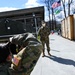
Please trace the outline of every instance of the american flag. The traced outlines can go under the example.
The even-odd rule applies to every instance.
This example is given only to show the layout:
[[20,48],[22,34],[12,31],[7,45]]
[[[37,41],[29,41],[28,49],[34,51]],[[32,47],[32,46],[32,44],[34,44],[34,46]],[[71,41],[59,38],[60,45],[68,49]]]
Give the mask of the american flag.
[[56,1],[58,2],[55,2],[52,4],[52,8],[57,8],[55,7],[61,6],[61,2],[60,1]]
[[13,65],[14,63],[17,67],[18,66],[20,59],[18,57],[14,57],[12,63],[13,61]]

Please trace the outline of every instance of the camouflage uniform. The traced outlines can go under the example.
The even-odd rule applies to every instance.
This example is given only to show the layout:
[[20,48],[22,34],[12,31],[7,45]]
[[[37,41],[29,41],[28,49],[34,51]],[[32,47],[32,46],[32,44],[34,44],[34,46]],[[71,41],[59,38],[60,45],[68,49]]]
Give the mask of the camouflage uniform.
[[9,67],[9,63],[3,63],[1,64],[0,65],[0,75],[12,75],[12,74]]
[[[18,35],[20,36],[15,38],[15,36],[12,41],[12,43],[15,42],[20,45],[23,46],[23,50],[22,48],[21,51],[17,52],[19,53],[15,55],[12,61],[13,65],[12,63],[13,66],[11,67],[14,68],[10,71],[12,71],[12,75],[30,75],[30,74],[34,67],[41,53],[42,48],[43,49],[42,45],[31,33],[28,33],[23,35]],[[17,61],[19,61],[18,63],[17,65]],[[16,58],[16,62],[15,60]]]
[[35,40],[36,39],[33,34],[29,33],[24,33],[26,34],[22,34],[16,35],[14,36],[9,38],[9,41],[13,44],[15,44],[19,46],[19,48],[18,52],[23,48],[27,46],[29,42],[27,41]]
[[46,22],[42,23],[41,29],[40,27],[38,34],[40,37],[40,41],[42,42],[43,48],[43,57],[45,54],[45,49],[44,46],[45,48],[45,43],[46,43],[48,54],[51,55],[49,52],[50,50],[49,44],[49,40],[50,28],[49,30],[48,26],[43,26],[43,24],[47,24],[45,23]]

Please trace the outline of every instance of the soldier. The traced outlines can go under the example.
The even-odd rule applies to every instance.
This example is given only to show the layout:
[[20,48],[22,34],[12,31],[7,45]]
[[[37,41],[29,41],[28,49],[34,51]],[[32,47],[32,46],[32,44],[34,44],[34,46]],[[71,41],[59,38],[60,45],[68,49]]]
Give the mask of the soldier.
[[40,41],[42,42],[43,48],[43,56],[42,57],[46,56],[45,55],[45,47],[44,49],[45,43],[46,43],[48,54],[49,55],[51,56],[52,55],[48,52],[50,52],[49,41],[50,30],[49,29],[46,25],[45,21],[40,22],[42,23],[42,25],[40,29],[39,30],[38,34],[40,37]]
[[37,37],[34,37],[34,35],[30,33],[25,33],[27,34],[22,34],[18,36],[16,36],[12,38],[11,37],[11,41],[10,39],[11,43],[17,44],[21,46],[22,48],[14,57],[13,55],[12,64],[13,62],[12,66],[13,70],[12,71],[13,74],[11,75],[30,75],[30,74],[34,67],[41,53],[42,48],[43,48],[41,43],[35,38]]
[[0,46],[0,75],[11,75],[11,73],[9,67],[11,66],[12,54],[9,48],[9,43],[7,43]]

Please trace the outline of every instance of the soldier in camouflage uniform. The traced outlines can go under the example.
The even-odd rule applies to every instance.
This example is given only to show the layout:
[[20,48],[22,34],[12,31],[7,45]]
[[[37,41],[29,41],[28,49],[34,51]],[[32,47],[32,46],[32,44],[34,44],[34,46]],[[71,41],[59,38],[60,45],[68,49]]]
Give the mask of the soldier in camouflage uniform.
[[31,33],[24,33],[26,34],[22,34],[14,36],[10,38],[10,44],[17,44],[21,46],[21,48],[20,48],[18,53],[15,55],[13,55],[12,64],[11,68],[12,68],[11,72],[12,70],[12,75],[30,75],[31,71],[33,70],[36,63],[39,58],[40,54],[41,56],[41,51],[43,48],[41,43],[39,43],[41,42],[37,40],[35,36]]
[[45,21],[42,21],[42,25],[40,29],[39,30],[38,34],[40,37],[40,41],[42,42],[43,48],[43,58],[45,55],[45,47],[44,49],[45,43],[46,43],[48,54],[48,55],[52,55],[48,52],[50,52],[49,41],[50,30],[49,29],[46,25]]
[[18,50],[19,48],[18,52],[23,48],[27,46],[29,42],[30,41],[34,41],[32,40],[36,41],[36,37],[33,37],[35,36],[31,33],[27,33],[23,34],[15,35],[14,36],[9,38],[9,42],[12,44],[18,45],[19,46]]

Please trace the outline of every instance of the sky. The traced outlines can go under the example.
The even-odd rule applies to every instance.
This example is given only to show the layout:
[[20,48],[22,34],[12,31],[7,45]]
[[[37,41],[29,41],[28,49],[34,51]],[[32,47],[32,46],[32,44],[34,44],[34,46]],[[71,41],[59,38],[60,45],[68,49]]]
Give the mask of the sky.
[[[64,13],[62,2],[61,1],[61,6],[57,8],[59,8],[61,10],[60,13],[56,15],[56,18],[60,20],[60,21],[64,19],[65,18]],[[75,10],[74,11],[75,7],[75,0],[72,0],[72,2],[70,6],[70,15],[71,15],[75,14],[73,13]],[[65,4],[66,15],[68,18],[68,0],[65,0]],[[71,3],[71,0],[70,1]],[[63,1],[64,1],[64,0],[63,0]]]
[[[27,8],[31,8],[41,6],[45,6],[45,21],[48,21],[49,20],[48,13],[47,9],[44,3],[42,2],[40,1],[42,0],[1,0],[0,3],[0,12],[9,11],[14,10]],[[54,16],[60,21],[64,18],[64,15],[63,10],[58,14]],[[65,0],[66,2],[67,5],[68,0]],[[73,8],[74,8],[74,5],[70,6]],[[72,0],[74,1],[75,1],[75,0]],[[67,10],[67,7],[66,8]],[[51,14],[50,15],[51,17]],[[62,14],[62,15],[61,16],[61,14]]]

